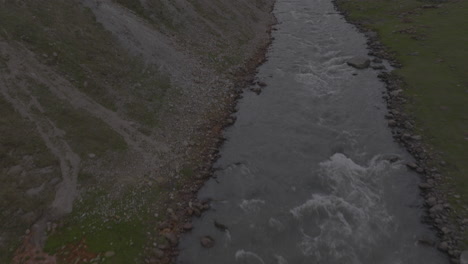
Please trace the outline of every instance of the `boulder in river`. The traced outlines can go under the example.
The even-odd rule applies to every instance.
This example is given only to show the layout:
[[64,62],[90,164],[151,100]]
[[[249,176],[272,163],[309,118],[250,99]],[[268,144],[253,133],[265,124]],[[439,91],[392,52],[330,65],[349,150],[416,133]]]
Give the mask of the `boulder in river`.
[[358,69],[365,69],[369,67],[370,65],[370,61],[368,58],[364,57],[357,56],[348,60],[347,63],[348,65]]
[[200,239],[200,241],[201,245],[206,248],[212,248],[214,245],[214,239],[210,236],[205,236]]

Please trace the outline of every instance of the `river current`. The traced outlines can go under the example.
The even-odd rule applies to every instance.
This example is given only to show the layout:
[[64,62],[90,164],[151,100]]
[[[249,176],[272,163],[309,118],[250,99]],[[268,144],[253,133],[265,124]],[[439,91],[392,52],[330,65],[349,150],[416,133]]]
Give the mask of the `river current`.
[[[357,70],[347,65],[346,61],[354,56],[367,56],[366,39],[335,10],[330,0],[278,0],[274,12],[279,22],[273,34],[274,41],[268,53],[268,61],[260,67],[257,77],[267,83],[260,96],[247,90],[239,103],[236,123],[225,131],[226,142],[221,149],[221,157],[214,166],[216,170],[215,177],[207,182],[199,194],[200,199],[212,198],[212,209],[193,221],[194,229],[182,237],[178,264],[270,263],[277,264],[439,264],[448,263],[447,257],[433,248],[419,244],[418,239],[434,239],[434,232],[420,222],[423,210],[418,188],[419,177],[404,166],[412,158],[393,140],[384,118],[387,110],[382,96],[385,86],[378,78],[378,71],[370,69]],[[207,249],[200,246],[200,238],[207,235],[215,239],[215,247]]]

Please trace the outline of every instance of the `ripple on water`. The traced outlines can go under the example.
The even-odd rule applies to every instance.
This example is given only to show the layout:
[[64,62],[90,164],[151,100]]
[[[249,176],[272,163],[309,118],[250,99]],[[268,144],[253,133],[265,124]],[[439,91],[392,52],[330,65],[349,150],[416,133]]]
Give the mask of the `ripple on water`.
[[336,153],[328,160],[320,164],[320,174],[321,180],[327,183],[328,189],[321,193],[314,193],[311,199],[290,210],[302,233],[302,239],[298,245],[304,255],[311,257],[318,261],[332,261],[337,264],[345,261],[349,263],[362,263],[361,258],[366,256],[366,250],[371,250],[375,243],[388,237],[394,228],[391,215],[387,212],[386,207],[382,200],[382,178],[385,174],[385,170],[389,169],[390,163],[377,157],[371,160],[368,166],[357,165],[353,160],[340,153]]

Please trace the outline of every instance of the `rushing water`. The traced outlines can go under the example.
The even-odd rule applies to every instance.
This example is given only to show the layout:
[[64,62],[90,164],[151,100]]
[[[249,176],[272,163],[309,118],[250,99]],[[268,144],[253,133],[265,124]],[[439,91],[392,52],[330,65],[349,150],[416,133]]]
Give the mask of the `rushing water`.
[[[180,264],[262,263],[289,264],[303,263],[350,264],[448,263],[446,257],[433,248],[417,244],[419,238],[433,237],[433,232],[421,223],[422,201],[418,193],[418,176],[406,169],[404,162],[410,159],[407,153],[393,141],[384,119],[386,108],[381,96],[385,86],[377,79],[378,72],[370,69],[358,71],[346,65],[346,60],[354,56],[367,54],[364,36],[337,14],[330,0],[278,0],[274,11],[279,23],[274,34],[275,40],[268,55],[268,62],[260,67],[258,77],[268,84],[260,96],[247,91],[238,106],[237,123],[226,131],[227,141],[221,149],[221,158],[216,164],[216,178],[208,181],[199,194],[201,198],[213,198],[212,209],[194,221],[194,230],[183,237],[180,246],[181,254],[178,260]],[[212,236],[216,242],[212,249],[204,249],[198,240],[205,235]],[[214,220],[227,226],[227,231],[216,228]]]

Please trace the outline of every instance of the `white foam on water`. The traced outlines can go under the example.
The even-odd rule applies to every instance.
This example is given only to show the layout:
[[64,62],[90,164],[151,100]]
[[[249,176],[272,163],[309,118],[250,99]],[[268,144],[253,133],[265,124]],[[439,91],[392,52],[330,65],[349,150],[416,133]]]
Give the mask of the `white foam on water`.
[[226,247],[231,243],[232,239],[232,237],[229,230],[226,229],[224,232],[225,234],[225,241],[224,246]]
[[285,228],[284,224],[278,220],[274,218],[270,218],[268,222],[269,226],[272,228],[276,229],[278,231],[283,231]]
[[288,261],[283,257],[279,255],[274,255],[275,259],[277,260],[277,264],[288,264]]
[[235,253],[235,257],[236,261],[242,261],[242,263],[247,263],[251,264],[256,263],[265,264],[264,260],[261,257],[254,253],[249,251],[246,251],[242,249],[243,250],[239,250]]
[[353,160],[340,153],[336,153],[328,160],[320,164],[319,179],[323,181],[329,190],[325,193],[318,193],[312,194],[312,198],[300,205],[291,209],[290,212],[298,222],[302,232],[302,240],[298,245],[304,255],[312,257],[318,261],[337,261],[341,263],[361,263],[359,256],[364,256],[373,244],[378,243],[377,239],[387,236],[394,227],[392,223],[392,217],[387,211],[382,199],[382,191],[381,180],[386,170],[391,169],[391,164],[378,156],[374,157],[367,166],[358,165]]
[[264,200],[256,199],[253,199],[249,200],[242,200],[241,204],[239,204],[239,207],[245,212],[254,212],[258,211],[261,207],[261,206],[265,204],[265,202]]

